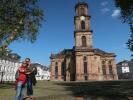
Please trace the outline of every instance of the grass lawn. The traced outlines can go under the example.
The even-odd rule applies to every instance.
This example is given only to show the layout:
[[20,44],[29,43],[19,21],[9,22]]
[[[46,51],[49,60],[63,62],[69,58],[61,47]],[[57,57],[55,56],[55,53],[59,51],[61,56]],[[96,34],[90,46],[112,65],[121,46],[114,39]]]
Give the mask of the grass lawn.
[[[100,97],[100,96],[112,98],[122,98],[133,97],[133,81],[101,81],[93,82],[95,81],[89,82],[59,82],[45,81],[41,81],[37,83],[37,84],[34,88],[34,97],[36,97],[36,100],[76,100],[71,98],[76,96],[80,97],[81,96],[95,96]],[[13,84],[0,84],[0,100],[12,100],[13,96],[15,95],[15,91],[14,86]],[[106,99],[109,100],[128,100],[126,99]],[[48,99],[44,99],[44,97],[46,98]],[[53,97],[55,99],[52,99]],[[51,99],[49,99],[50,97]],[[86,98],[85,100],[87,100]],[[56,99],[57,98],[59,99]]]

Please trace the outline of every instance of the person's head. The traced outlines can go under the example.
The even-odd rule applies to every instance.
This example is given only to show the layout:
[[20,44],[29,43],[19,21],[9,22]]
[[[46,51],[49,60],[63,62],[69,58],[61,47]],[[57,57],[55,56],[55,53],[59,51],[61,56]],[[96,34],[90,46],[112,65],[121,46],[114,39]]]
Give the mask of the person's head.
[[27,64],[24,60],[22,63],[22,67],[27,67]]
[[28,65],[30,62],[30,58],[26,58],[25,61]]

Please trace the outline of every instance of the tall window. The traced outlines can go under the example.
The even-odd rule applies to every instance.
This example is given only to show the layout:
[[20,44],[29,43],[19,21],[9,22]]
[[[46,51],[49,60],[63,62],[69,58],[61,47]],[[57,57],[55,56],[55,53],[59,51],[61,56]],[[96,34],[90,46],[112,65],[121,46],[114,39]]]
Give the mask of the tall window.
[[105,61],[102,61],[102,67],[103,75],[106,75],[106,70]]
[[82,36],[82,46],[85,47],[87,46],[86,41],[86,37],[84,36]]
[[87,74],[87,57],[84,57],[83,61],[84,63],[84,73]]
[[85,60],[84,65],[84,73],[87,74],[87,62]]
[[111,61],[109,61],[109,74],[113,75],[111,74],[113,74]]
[[85,21],[82,20],[81,23],[81,29],[84,30],[85,30]]
[[84,66],[83,64],[84,68],[85,80],[89,79],[88,78],[88,76],[86,74],[88,73],[87,68],[87,57],[85,57],[83,58],[83,62]]
[[106,68],[104,64],[102,67],[103,75],[106,75]]
[[111,74],[112,76],[113,72],[112,69],[112,65],[109,65],[109,74]]
[[56,61],[55,66],[55,77],[57,80],[58,76],[58,63]]

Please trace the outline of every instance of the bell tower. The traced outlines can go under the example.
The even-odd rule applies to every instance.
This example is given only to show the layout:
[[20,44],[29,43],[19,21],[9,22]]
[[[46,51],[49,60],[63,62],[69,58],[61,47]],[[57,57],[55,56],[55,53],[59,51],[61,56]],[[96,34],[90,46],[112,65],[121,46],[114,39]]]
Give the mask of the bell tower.
[[75,40],[75,49],[77,50],[81,49],[79,50],[86,49],[91,49],[92,47],[92,32],[90,28],[90,18],[91,18],[88,13],[88,4],[84,2],[78,2],[80,3],[76,4],[75,9],[75,14],[76,12],[74,19],[75,30],[74,34]]

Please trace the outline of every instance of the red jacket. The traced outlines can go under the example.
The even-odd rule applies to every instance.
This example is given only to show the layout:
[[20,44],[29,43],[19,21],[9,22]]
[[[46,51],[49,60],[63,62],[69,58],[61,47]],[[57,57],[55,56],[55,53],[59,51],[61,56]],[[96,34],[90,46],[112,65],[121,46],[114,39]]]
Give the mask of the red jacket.
[[22,82],[24,86],[26,82],[26,76],[25,71],[28,69],[24,67],[20,67],[18,70],[19,72],[19,76],[16,80],[16,85],[19,81],[23,81]]

